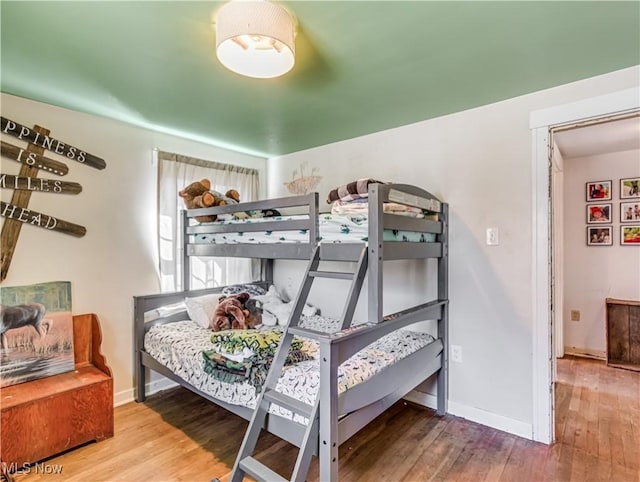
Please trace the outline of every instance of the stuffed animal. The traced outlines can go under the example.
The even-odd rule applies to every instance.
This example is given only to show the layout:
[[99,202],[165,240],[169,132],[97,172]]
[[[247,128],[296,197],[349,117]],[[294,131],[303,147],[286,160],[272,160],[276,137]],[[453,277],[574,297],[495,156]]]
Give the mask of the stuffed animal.
[[230,204],[235,204],[240,202],[240,197],[239,193],[235,189],[231,189],[226,192],[224,196],[221,196],[221,200],[220,201],[221,205]]
[[250,300],[250,295],[245,292],[221,298],[219,303],[214,312],[211,324],[211,328],[215,331],[219,331],[231,329],[252,329],[261,323],[259,308],[256,304],[254,300]]
[[[253,298],[262,304],[262,323],[267,326],[271,326],[278,325],[283,326],[287,325],[294,303],[293,301],[285,302],[283,298],[278,291],[275,286],[271,285],[268,291],[265,295],[258,295]],[[302,314],[306,316],[311,316],[318,313],[318,309],[311,305],[305,304],[303,308]]]
[[[233,189],[229,190],[225,195],[211,190],[211,182],[207,179],[201,179],[190,184],[178,193],[183,199],[186,209],[204,208],[239,203],[240,199],[239,193]],[[200,222],[211,222],[216,221],[217,215],[203,215],[194,217]]]
[[[178,193],[183,200],[184,204],[187,209],[204,208],[213,206],[215,201],[214,196],[209,192],[210,188],[210,182],[207,178],[202,180],[193,182]],[[211,222],[215,221],[217,217],[214,215],[205,215],[201,216],[194,218],[200,222]]]

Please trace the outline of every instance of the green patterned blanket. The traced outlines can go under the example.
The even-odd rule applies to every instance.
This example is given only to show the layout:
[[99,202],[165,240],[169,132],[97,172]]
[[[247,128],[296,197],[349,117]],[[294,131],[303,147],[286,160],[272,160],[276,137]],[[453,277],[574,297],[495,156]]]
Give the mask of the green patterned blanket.
[[[213,334],[211,340],[215,346],[212,350],[203,351],[203,355],[205,362],[204,369],[206,373],[224,382],[231,383],[237,383],[248,382],[260,391],[281,340],[282,332],[275,330],[224,330]],[[312,358],[302,350],[304,343],[300,340],[294,337],[284,365],[289,365]],[[246,347],[254,354],[239,361],[230,359],[226,354],[241,354]]]

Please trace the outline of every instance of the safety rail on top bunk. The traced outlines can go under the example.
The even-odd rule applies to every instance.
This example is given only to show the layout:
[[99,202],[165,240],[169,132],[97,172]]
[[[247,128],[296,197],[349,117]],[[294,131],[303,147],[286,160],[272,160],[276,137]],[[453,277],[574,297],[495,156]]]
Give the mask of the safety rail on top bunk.
[[[308,259],[319,239],[319,210],[318,193],[314,192],[306,195],[294,196],[213,207],[188,210],[183,211],[184,261],[187,262],[189,256],[211,256],[279,259]],[[191,235],[204,234],[214,234],[240,232],[270,231],[275,233],[289,230],[307,230],[309,239],[308,243],[284,244],[251,244],[247,243],[235,244],[191,243]],[[302,208],[302,215],[308,215],[308,219],[266,221],[253,224],[241,224],[203,223],[191,226],[189,221],[196,216],[230,214],[240,212],[278,209]]]
[[[318,193],[311,194],[183,211],[185,258],[189,256],[222,256],[279,259],[308,259],[319,241],[318,206]],[[370,184],[369,189],[369,245],[381,247],[384,230],[402,230],[441,235],[443,231],[443,204],[431,193],[415,186],[402,184]],[[201,234],[212,234],[263,231],[277,232],[290,230],[308,230],[308,243],[284,244],[279,243],[259,244],[240,243],[236,244],[191,243],[191,236]],[[235,224],[205,223],[191,226],[189,220],[197,216],[227,214],[257,210],[280,209],[293,207],[303,208],[302,214],[307,214],[309,219],[289,220],[275,220],[252,224]],[[433,258],[442,256],[441,243],[408,243],[395,241],[384,243],[386,249],[380,250],[384,260],[402,259]],[[331,259],[339,261],[357,261],[361,248],[357,242],[349,243],[322,243],[322,259]],[[423,209],[439,214],[439,221],[414,218],[384,212],[382,205],[388,201]]]
[[[384,242],[383,234],[384,230],[401,230],[442,235],[445,214],[443,210],[444,205],[433,195],[427,191],[416,186],[403,184],[370,184],[368,188],[369,206],[369,218],[381,220],[376,223],[369,223],[369,236],[370,256],[375,255],[377,259],[386,260],[409,259],[436,258],[441,257],[443,248],[441,240],[437,239],[435,243],[391,242]],[[384,212],[384,204],[389,202],[401,204],[426,210],[438,215],[438,220],[410,217]]]
[[[184,286],[189,286],[190,278],[190,256],[244,257],[263,260],[263,269],[270,273],[270,259],[308,259],[319,241],[319,210],[318,193],[314,192],[306,195],[285,197],[205,208],[186,210],[182,211],[183,240],[182,273]],[[254,244],[250,243],[228,244],[202,243],[192,242],[192,236],[200,234],[218,234],[222,233],[268,231],[275,233],[290,230],[307,230],[309,240],[307,243],[285,244],[276,243]],[[209,223],[191,224],[190,220],[197,216],[231,214],[241,212],[287,209],[288,208],[297,208],[307,215],[307,219],[287,220],[277,219],[256,223],[239,224]]]

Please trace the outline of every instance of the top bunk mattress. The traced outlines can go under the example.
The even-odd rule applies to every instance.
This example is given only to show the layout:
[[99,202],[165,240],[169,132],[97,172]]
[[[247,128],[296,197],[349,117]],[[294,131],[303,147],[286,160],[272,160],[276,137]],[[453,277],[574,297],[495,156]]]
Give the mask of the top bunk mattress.
[[[286,215],[273,217],[220,220],[210,224],[223,225],[237,225],[238,230],[233,232],[210,234],[194,234],[193,243],[232,244],[309,243],[309,237],[308,230],[282,231],[243,231],[242,227],[250,224],[279,221],[298,220],[309,220],[308,215]],[[338,215],[328,213],[319,215],[319,234],[321,243],[341,243],[368,242],[368,218],[365,214],[351,215]],[[435,235],[431,233],[424,233],[393,229],[395,230],[383,230],[383,241],[416,242],[420,243],[435,242]]]

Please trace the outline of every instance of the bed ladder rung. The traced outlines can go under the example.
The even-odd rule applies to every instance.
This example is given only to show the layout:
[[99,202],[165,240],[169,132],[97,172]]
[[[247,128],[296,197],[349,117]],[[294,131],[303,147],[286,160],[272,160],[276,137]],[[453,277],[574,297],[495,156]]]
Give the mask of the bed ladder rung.
[[313,406],[281,393],[270,389],[265,391],[263,398],[264,399],[290,411],[308,418],[312,416],[314,410]]
[[278,482],[287,482],[287,480],[256,459],[250,456],[248,456],[240,461],[239,465],[242,470],[247,474],[259,481]]
[[320,331],[313,330],[305,328],[294,327],[289,328],[289,332],[294,335],[300,337],[308,338],[313,340],[317,340],[328,336],[328,333]]
[[[252,416],[228,482],[242,482],[245,474],[250,475],[260,481],[281,481],[286,480],[252,457],[272,403],[308,419],[290,482],[303,482],[306,478],[315,445],[318,441],[319,429],[320,396],[318,394],[313,405],[309,405],[294,398],[276,391],[277,382],[284,366],[300,320],[305,303],[308,298],[313,281],[319,277],[351,280],[351,285],[341,320],[341,330],[350,326],[368,265],[368,249],[363,247],[355,272],[335,272],[319,270],[320,256],[320,249],[317,244],[309,261],[303,280],[281,340],[272,362],[256,407]],[[308,330],[301,330],[301,335],[310,334]]]
[[324,278],[339,279],[352,280],[355,275],[354,273],[346,272],[318,271],[310,271],[309,276],[313,277]]

